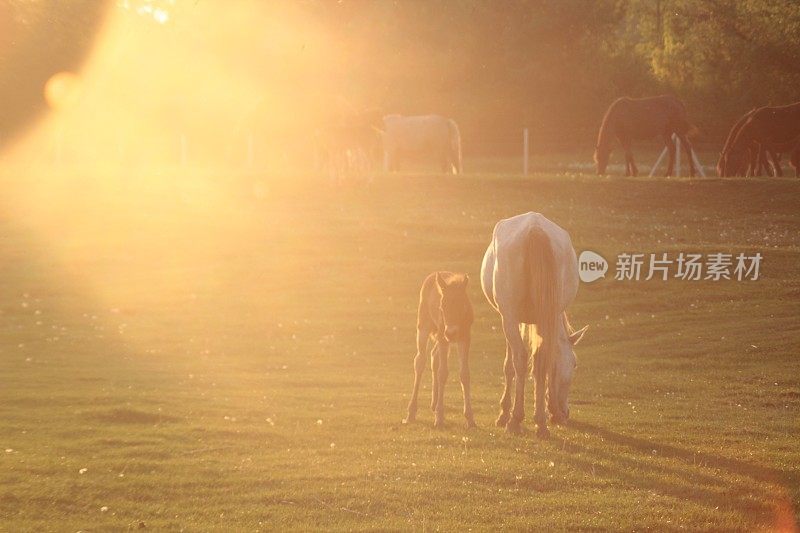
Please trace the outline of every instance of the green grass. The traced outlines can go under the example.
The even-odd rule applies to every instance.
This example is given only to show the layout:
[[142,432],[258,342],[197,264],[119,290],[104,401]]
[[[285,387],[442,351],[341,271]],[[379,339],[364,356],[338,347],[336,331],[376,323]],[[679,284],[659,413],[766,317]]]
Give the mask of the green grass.
[[[663,180],[552,176],[529,178],[400,176],[383,178],[367,189],[274,185],[256,202],[233,186],[176,178],[152,183],[6,180],[0,231],[0,529],[6,531],[89,531],[145,527],[160,530],[338,529],[343,530],[561,530],[768,530],[795,525],[800,497],[800,324],[800,211],[800,184],[795,180]],[[497,219],[531,210],[540,211],[569,230],[577,250],[592,249],[610,258],[623,251],[763,252],[762,280],[751,282],[620,282],[610,279],[582,286],[570,313],[574,326],[591,325],[578,351],[579,367],[571,396],[572,421],[543,442],[531,432],[532,388],[527,389],[528,433],[516,438],[493,426],[502,387],[503,342],[497,317],[483,299],[477,282],[481,258]],[[476,430],[462,429],[456,357],[446,392],[448,426],[438,432],[426,407],[430,386],[427,373],[418,423],[401,425],[411,388],[417,294],[424,275],[437,268],[468,271],[477,320],[473,328],[472,372]]]

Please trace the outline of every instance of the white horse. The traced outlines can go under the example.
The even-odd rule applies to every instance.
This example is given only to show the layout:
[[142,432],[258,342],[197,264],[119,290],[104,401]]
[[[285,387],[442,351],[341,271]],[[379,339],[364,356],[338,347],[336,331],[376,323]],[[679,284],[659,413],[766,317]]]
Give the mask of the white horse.
[[[554,423],[564,422],[569,416],[568,395],[577,361],[572,347],[580,341],[588,326],[575,333],[570,325],[564,312],[576,295],[579,283],[577,259],[568,232],[538,213],[530,212],[499,221],[494,229],[491,243],[487,249],[482,263],[481,280],[483,291],[490,304],[500,313],[506,342],[506,354],[504,366],[505,387],[501,402],[501,412],[495,424],[511,433],[522,432],[521,424],[524,418],[524,391],[528,368],[528,348],[522,337],[527,334],[534,357],[535,397],[535,419],[540,437],[548,436],[545,408],[545,391],[548,386],[547,403]],[[511,389],[516,377],[515,397],[511,414]],[[537,333],[542,342],[537,346]]]
[[459,129],[455,121],[438,115],[409,116],[393,115],[388,115],[383,118],[384,126],[383,140],[384,146],[384,168],[386,172],[399,170],[400,159],[409,155],[435,157],[440,163],[443,172],[452,172],[459,175],[462,171],[461,139]]

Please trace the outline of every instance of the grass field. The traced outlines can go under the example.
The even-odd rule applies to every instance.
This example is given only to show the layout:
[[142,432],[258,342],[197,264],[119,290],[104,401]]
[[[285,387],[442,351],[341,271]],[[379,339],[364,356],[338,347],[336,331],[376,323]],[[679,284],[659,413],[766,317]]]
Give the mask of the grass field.
[[[0,232],[0,531],[95,531],[145,527],[151,530],[519,530],[793,530],[800,501],[800,272],[800,182],[794,179],[661,180],[541,175],[532,178],[409,176],[386,177],[367,188],[290,185],[263,187],[258,201],[231,184],[166,176],[146,182],[98,182],[71,176],[42,182],[5,178]],[[529,387],[527,433],[517,438],[493,427],[502,387],[503,342],[498,318],[485,302],[477,282],[482,255],[497,219],[532,210],[542,212],[568,230],[578,251],[589,248],[611,258],[621,252],[762,252],[762,279],[748,282],[602,281],[582,286],[570,313],[574,326],[591,325],[578,350],[579,366],[571,396],[572,420],[545,442],[534,437]],[[417,424],[401,425],[410,391],[418,288],[426,273],[439,269],[468,271],[476,314],[472,355],[473,402],[478,429],[463,429],[455,356],[446,393],[448,425],[434,431],[431,412],[421,408]]]

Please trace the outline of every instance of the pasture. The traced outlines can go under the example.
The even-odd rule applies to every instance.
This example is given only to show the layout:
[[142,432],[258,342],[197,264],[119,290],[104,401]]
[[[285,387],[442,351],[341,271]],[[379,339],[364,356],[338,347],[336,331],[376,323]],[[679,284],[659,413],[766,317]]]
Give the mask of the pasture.
[[[401,175],[380,177],[372,186],[333,188],[305,183],[263,187],[256,201],[232,183],[167,176],[147,181],[96,182],[72,176],[60,182],[5,178],[0,243],[0,531],[91,531],[145,527],[151,530],[498,530],[792,530],[800,503],[800,362],[798,358],[800,299],[800,187],[797,179],[634,179],[555,175],[529,177]],[[542,212],[569,231],[578,252],[589,248],[612,260],[618,252],[761,252],[764,257],[759,281],[615,281],[612,277],[581,287],[569,315],[574,326],[591,325],[577,352],[579,364],[571,395],[571,420],[545,441],[535,438],[530,384],[524,436],[510,436],[493,426],[502,389],[503,341],[498,317],[479,293],[479,263],[497,219],[532,210]],[[455,353],[445,394],[447,425],[435,431],[429,408],[430,380],[426,371],[417,423],[402,425],[411,388],[418,287],[426,274],[439,269],[469,272],[476,318],[472,338],[472,391],[477,429],[464,429]]]

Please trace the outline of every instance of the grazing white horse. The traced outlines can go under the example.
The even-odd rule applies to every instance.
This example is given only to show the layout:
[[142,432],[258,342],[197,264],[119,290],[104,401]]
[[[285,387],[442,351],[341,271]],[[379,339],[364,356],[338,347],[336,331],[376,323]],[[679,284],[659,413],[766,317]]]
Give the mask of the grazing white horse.
[[438,115],[404,116],[394,114],[383,117],[384,169],[387,172],[399,170],[400,160],[409,155],[436,157],[441,164],[442,172],[462,173],[461,139],[459,129],[455,121]]
[[[503,331],[506,339],[506,354],[504,366],[505,387],[501,402],[501,411],[496,424],[511,433],[522,432],[521,424],[524,418],[524,391],[528,368],[528,348],[522,337],[527,334],[531,350],[534,354],[535,402],[535,419],[540,437],[548,436],[545,408],[545,392],[547,387],[547,403],[554,423],[564,422],[569,417],[568,394],[577,363],[573,348],[581,339],[588,326],[575,333],[569,324],[565,311],[576,295],[579,282],[577,259],[568,233],[541,214],[530,212],[499,221],[494,228],[492,240],[484,256],[481,273],[481,282],[484,293],[489,302],[501,315]],[[516,386],[512,412],[511,389],[516,378]],[[542,343],[537,347],[537,333]]]

